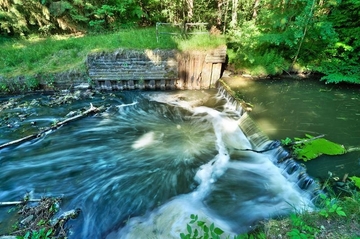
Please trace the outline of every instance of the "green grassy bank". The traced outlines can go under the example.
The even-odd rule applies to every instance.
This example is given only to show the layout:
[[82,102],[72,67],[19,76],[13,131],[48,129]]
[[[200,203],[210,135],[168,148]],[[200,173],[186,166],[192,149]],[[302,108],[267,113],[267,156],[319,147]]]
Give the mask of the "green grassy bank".
[[[162,34],[157,41],[156,28],[144,28],[140,29],[130,29],[108,34],[78,35],[57,35],[46,38],[30,37],[26,39],[0,38],[0,92],[12,91],[8,84],[15,82],[15,79],[21,78],[24,84],[23,90],[35,89],[39,84],[39,75],[48,76],[64,72],[74,72],[86,75],[86,58],[89,53],[100,52],[109,52],[119,48],[124,49],[177,49],[181,51],[212,48],[217,46],[226,44],[225,38],[221,36],[197,35],[190,37],[179,35],[168,35]],[[49,80],[48,85],[54,80]]]

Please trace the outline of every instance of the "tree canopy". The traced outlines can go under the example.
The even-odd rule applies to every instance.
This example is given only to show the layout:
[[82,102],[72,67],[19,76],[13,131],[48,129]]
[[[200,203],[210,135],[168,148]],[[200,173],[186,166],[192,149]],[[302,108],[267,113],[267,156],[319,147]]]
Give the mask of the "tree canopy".
[[277,74],[294,71],[319,72],[325,75],[321,78],[328,83],[348,82],[353,83],[360,83],[360,40],[360,0],[231,0],[77,0],[0,0],[0,35],[7,37],[27,36],[33,34],[45,35],[82,32],[87,33],[100,33],[116,31],[126,28],[154,25],[158,22],[176,23],[195,22],[207,22],[209,27],[216,28],[227,36],[230,58],[230,62],[240,69],[250,69],[251,74]]

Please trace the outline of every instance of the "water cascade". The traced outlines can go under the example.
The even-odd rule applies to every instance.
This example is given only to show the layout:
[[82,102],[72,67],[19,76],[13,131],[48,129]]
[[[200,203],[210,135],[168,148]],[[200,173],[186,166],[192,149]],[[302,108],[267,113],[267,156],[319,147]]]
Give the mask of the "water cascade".
[[[179,238],[179,234],[186,231],[186,225],[189,221],[190,214],[196,214],[203,220],[207,220],[226,231],[228,235],[249,231],[256,222],[263,219],[285,215],[295,210],[313,210],[312,200],[318,185],[306,175],[305,169],[292,160],[276,141],[269,140],[256,126],[251,119],[223,88],[217,91],[145,92],[120,92],[107,97],[95,96],[69,108],[73,108],[89,104],[105,104],[107,111],[67,125],[35,141],[0,151],[1,179],[0,201],[18,200],[26,191],[31,191],[34,197],[49,196],[63,196],[62,211],[78,208],[82,211],[79,217],[71,222],[71,238],[105,238],[109,239],[128,238]],[[55,117],[53,109],[34,105],[31,109],[33,116],[29,121],[46,121]],[[11,131],[2,126],[2,143],[12,138]],[[0,221],[7,219],[6,211],[0,208]],[[31,108],[21,108],[25,112]]]

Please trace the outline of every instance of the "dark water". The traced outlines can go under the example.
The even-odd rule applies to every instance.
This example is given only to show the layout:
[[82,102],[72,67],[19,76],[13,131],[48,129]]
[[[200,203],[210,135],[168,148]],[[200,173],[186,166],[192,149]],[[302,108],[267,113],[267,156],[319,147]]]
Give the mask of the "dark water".
[[[318,186],[301,176],[305,170],[290,160],[282,164],[276,163],[285,153],[258,130],[252,120],[222,91],[140,92],[133,91],[93,96],[67,104],[48,106],[52,96],[43,95],[19,97],[15,108],[3,108],[0,114],[9,116],[10,126],[3,124],[0,129],[0,144],[25,136],[64,118],[69,112],[89,107],[90,102],[96,106],[104,105],[106,110],[101,113],[70,123],[35,140],[0,150],[0,201],[18,201],[28,191],[34,199],[44,196],[61,196],[63,200],[60,213],[77,208],[81,210],[80,216],[71,222],[71,238],[165,238],[179,238],[180,232],[186,232],[186,225],[189,221],[190,214],[197,214],[203,220],[211,220],[230,234],[246,232],[259,220],[283,215],[295,210],[312,210],[314,193]],[[0,208],[0,234],[6,233],[4,226],[11,216],[7,212],[8,208]],[[18,114],[27,116],[23,120]],[[259,151],[269,149],[261,153],[252,151]],[[37,122],[35,126],[30,122]]]
[[[250,80],[240,81],[230,80],[229,84],[242,95],[244,99],[254,105],[254,108],[250,115],[261,129],[272,139],[283,139],[287,137],[293,138],[296,137],[302,138],[307,134],[315,136],[325,134],[325,138],[332,141],[343,145],[348,149],[360,147],[360,87],[352,85],[326,85],[322,82],[316,79],[297,80],[291,79],[279,79],[273,80],[268,79],[252,81]],[[312,176],[324,179],[328,177],[328,171],[332,172],[334,176],[341,178],[347,173],[351,176],[360,176],[360,151],[355,151],[345,155],[339,156],[323,156],[313,161],[305,163],[309,172]]]

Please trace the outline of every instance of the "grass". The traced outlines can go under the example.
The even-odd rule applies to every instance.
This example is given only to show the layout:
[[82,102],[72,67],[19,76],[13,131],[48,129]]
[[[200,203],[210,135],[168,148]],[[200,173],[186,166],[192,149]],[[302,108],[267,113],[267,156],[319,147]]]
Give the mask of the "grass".
[[194,49],[204,49],[225,44],[225,38],[206,35],[196,35],[190,38],[185,38],[178,35],[173,36],[167,35],[162,35],[157,42],[155,28],[142,28],[140,29],[131,29],[113,33],[105,34],[81,35],[69,35],[67,36],[57,35],[45,38],[34,37],[30,37],[26,39],[14,39],[0,38],[0,78],[11,78],[21,76],[33,76],[37,74],[47,74],[71,71],[75,71],[86,72],[86,57],[89,53],[107,51],[112,51],[119,48],[126,49],[178,49],[182,51]]

